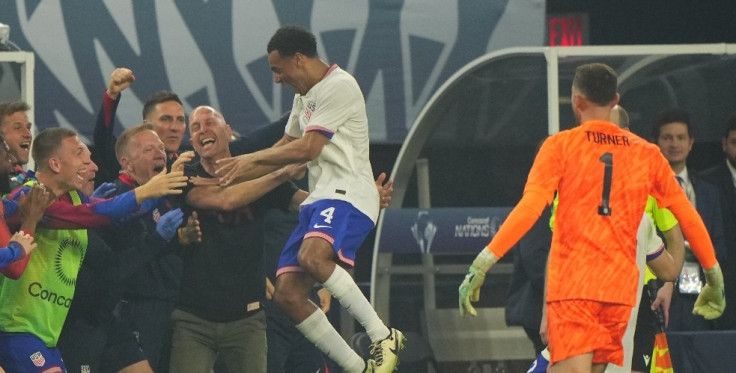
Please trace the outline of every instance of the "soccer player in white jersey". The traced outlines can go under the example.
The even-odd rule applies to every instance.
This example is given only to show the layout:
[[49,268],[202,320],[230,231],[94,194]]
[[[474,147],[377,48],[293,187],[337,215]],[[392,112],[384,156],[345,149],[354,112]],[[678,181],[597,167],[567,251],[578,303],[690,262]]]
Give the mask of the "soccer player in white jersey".
[[[292,319],[303,334],[348,373],[359,372],[392,372],[398,363],[397,351],[403,347],[405,337],[400,331],[385,326],[345,268],[353,267],[356,251],[375,225],[379,210],[379,199],[369,159],[369,133],[364,98],[355,78],[334,64],[330,66],[317,56],[315,36],[302,27],[285,26],[276,31],[267,46],[268,60],[275,82],[290,86],[296,93],[284,137],[272,148],[234,158],[219,161],[218,175],[225,186],[237,179],[257,177],[278,167],[294,163],[307,162],[309,173],[309,196],[301,205],[298,225],[286,245],[280,257],[274,300]],[[319,308],[308,299],[315,281],[320,283],[360,322],[372,340],[371,359],[364,361],[342,338]]]

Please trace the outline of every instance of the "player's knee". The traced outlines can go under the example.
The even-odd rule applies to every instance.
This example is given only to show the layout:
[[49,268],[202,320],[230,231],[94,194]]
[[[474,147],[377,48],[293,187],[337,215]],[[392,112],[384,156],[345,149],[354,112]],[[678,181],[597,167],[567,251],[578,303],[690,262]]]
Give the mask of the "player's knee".
[[322,257],[318,255],[314,255],[313,250],[307,250],[300,250],[297,258],[300,266],[304,269],[311,274],[319,273],[319,269],[327,262],[327,259]]
[[294,306],[295,302],[295,298],[294,294],[287,289],[281,288],[277,288],[274,293],[273,298],[274,303],[281,308],[287,310]]
[[299,252],[297,259],[299,263],[300,267],[304,269],[309,273],[313,273],[315,268],[318,266],[318,260],[307,253],[303,250]]

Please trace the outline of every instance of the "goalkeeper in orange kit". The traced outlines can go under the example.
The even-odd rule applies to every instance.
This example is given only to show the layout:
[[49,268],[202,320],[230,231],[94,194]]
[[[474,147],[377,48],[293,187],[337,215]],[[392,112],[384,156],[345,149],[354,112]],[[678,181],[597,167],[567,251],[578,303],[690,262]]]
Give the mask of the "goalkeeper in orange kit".
[[618,103],[616,73],[605,64],[586,64],[577,68],[572,88],[572,107],[580,126],[551,136],[542,145],[529,174],[523,196],[491,242],[477,256],[459,290],[461,314],[476,314],[470,301],[476,301],[487,271],[525,234],[538,218],[544,207],[552,202],[556,190],[559,195],[559,204],[556,216],[559,222],[553,233],[547,276],[547,331],[551,356],[551,371],[576,370],[602,372],[608,363],[623,365],[621,340],[637,295],[636,232],[649,194],[655,197],[659,205],[672,211],[690,242],[692,250],[706,271],[707,284],[699,297],[693,312],[711,320],[721,315],[725,306],[722,274],[709,237],[701,219],[675,180],[673,172],[657,147],[609,122],[611,108]]

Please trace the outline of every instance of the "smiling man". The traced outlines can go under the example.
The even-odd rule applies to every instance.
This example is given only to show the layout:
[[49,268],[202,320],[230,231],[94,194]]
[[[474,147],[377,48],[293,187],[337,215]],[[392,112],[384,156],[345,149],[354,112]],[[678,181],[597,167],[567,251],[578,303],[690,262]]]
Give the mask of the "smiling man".
[[[224,362],[230,372],[266,372],[266,319],[261,302],[265,293],[265,274],[263,261],[264,219],[265,212],[272,208],[295,209],[307,194],[287,182],[289,173],[278,171],[260,178],[223,188],[212,182],[217,160],[230,157],[230,145],[231,129],[220,112],[209,106],[200,106],[191,111],[189,127],[192,146],[200,157],[200,161],[187,166],[187,175],[193,176],[195,180],[210,180],[209,186],[194,185],[185,190],[185,200],[189,208],[195,210],[200,218],[203,242],[183,248],[181,255],[184,267],[179,300],[171,318],[173,322],[173,335],[170,371],[180,373],[209,372],[217,359]],[[188,157],[183,153],[181,159]]]
[[140,185],[144,184],[165,168],[167,159],[165,151],[165,145],[154,130],[154,126],[148,123],[144,123],[135,127],[131,130],[124,133],[125,137],[121,137],[117,144],[115,149],[117,157],[120,163],[122,173],[133,179]]
[[153,94],[146,102],[143,109],[143,117],[145,122],[152,124],[154,130],[164,144],[166,153],[169,158],[175,157],[181,146],[186,129],[186,121],[185,114],[182,102],[175,93],[167,91],[160,91]]
[[[174,252],[179,250],[178,241],[174,239],[166,250],[149,263],[135,272],[126,282],[122,296],[121,310],[124,320],[136,334],[141,347],[154,372],[164,372],[168,365],[168,353],[171,329],[169,319],[178,296],[182,272],[181,258]],[[120,135],[115,145],[115,154],[121,170],[115,182],[115,194],[122,194],[141,185],[146,185],[159,173],[166,168],[167,162],[166,146],[155,130],[156,125],[146,122],[129,127]],[[99,231],[106,243],[116,252],[122,252],[143,244],[139,238],[142,231],[155,232],[159,218],[177,207],[178,202],[170,200],[166,200],[141,219],[143,223],[131,221],[121,225],[104,227]]]
[[[684,190],[690,202],[701,216],[720,262],[724,263],[726,258],[726,247],[720,196],[716,187],[702,178],[699,173],[687,167],[687,160],[695,140],[693,135],[690,116],[685,110],[678,108],[670,108],[659,113],[654,122],[654,138],[662,153],[669,163],[680,185]],[[671,303],[669,325],[669,331],[695,331],[712,330],[716,328],[715,322],[692,314],[693,306],[701,290],[701,283],[704,279],[704,274],[688,245],[686,244],[685,261],[680,279],[675,285]],[[690,236],[685,240],[692,240]]]
[[23,101],[8,101],[0,103],[0,132],[8,145],[10,150],[16,159],[16,173],[11,173],[11,177],[16,175],[23,170],[20,167],[28,163],[30,152],[30,147],[32,139],[32,135],[31,131],[32,125],[29,120],[27,113],[30,109],[29,105]]

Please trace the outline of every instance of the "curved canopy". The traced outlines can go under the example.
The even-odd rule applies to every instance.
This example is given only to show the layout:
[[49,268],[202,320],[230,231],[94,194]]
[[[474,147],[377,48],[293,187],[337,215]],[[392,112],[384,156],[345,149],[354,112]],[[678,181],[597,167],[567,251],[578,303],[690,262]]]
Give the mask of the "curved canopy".
[[569,99],[572,79],[576,66],[591,62],[604,62],[618,71],[621,103],[630,113],[632,131],[644,137],[649,137],[651,120],[663,109],[678,106],[688,111],[692,117],[694,134],[697,143],[718,142],[727,119],[736,109],[736,44],[707,44],[696,45],[610,46],[514,48],[488,54],[473,61],[457,72],[442,85],[419,114],[402,147],[393,169],[394,191],[392,208],[420,206],[417,190],[415,165],[418,159],[427,159],[429,174],[427,189],[432,193],[426,199],[433,207],[512,206],[519,198],[537,146],[547,135],[575,125]]

